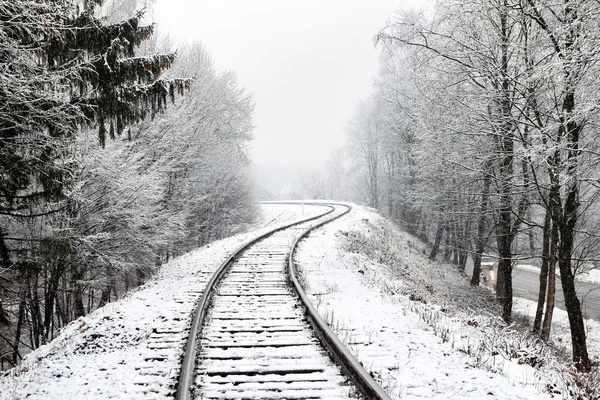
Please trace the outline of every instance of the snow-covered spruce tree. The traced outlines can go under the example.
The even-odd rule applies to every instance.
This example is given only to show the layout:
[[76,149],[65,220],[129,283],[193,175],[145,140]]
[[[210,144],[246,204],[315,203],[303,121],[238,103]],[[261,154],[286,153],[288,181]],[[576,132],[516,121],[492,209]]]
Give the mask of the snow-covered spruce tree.
[[[31,347],[36,347],[50,336],[57,285],[64,270],[63,261],[71,252],[71,243],[67,236],[57,240],[48,228],[57,209],[78,208],[66,201],[65,194],[70,185],[76,166],[70,153],[73,137],[82,128],[97,127],[99,141],[104,146],[107,135],[113,138],[124,131],[128,126],[164,109],[169,98],[173,100],[177,92],[182,93],[189,85],[189,81],[181,79],[160,80],[158,76],[174,62],[175,54],[135,57],[135,49],[152,35],[153,26],[140,26],[141,12],[124,22],[109,24],[94,16],[95,9],[102,1],[86,1],[80,4],[66,0],[0,0],[0,126],[0,277],[3,281],[1,299],[11,307],[0,307],[1,321],[13,323],[13,337],[2,336],[3,341],[12,348],[11,363],[17,363],[19,356],[20,333],[26,320],[31,321]],[[37,287],[45,285],[43,303],[38,297]]]
[[[66,35],[52,39],[48,52],[50,64],[57,61],[60,65],[80,59],[83,65],[88,67],[83,84],[75,93],[74,100],[90,111],[98,126],[100,143],[105,144],[107,132],[113,140],[116,132],[119,136],[128,125],[139,122],[148,115],[153,116],[166,107],[167,99],[174,101],[175,93],[182,94],[189,86],[190,81],[185,79],[159,80],[160,73],[171,67],[176,54],[164,54],[136,57],[135,50],[154,33],[154,25],[139,26],[143,13],[139,12],[128,20],[113,25],[104,25],[103,20],[94,17],[94,6],[101,4],[103,0],[88,0],[74,19],[69,21],[69,29],[65,31]],[[65,47],[71,51],[65,52]]]

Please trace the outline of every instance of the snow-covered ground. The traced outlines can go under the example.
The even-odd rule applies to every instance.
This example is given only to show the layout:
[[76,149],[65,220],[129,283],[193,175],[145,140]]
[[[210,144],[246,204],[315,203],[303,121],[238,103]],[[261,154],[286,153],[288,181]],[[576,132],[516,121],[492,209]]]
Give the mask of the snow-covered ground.
[[[555,307],[553,314],[551,336],[551,340],[557,348],[562,349],[567,355],[571,354],[571,341],[568,317],[566,311]],[[585,323],[587,335],[587,341],[588,351],[591,357],[597,361],[600,356],[600,322],[592,319],[586,319]],[[521,298],[515,297],[513,304],[513,313],[523,315],[533,320],[536,312],[537,302]]]
[[[356,206],[349,215],[319,230],[302,243],[297,257],[314,303],[367,369],[371,371],[395,399],[463,399],[548,399],[552,396],[544,390],[548,381],[561,390],[559,378],[551,372],[557,353],[536,342],[514,327],[505,327],[497,316],[498,308],[488,290],[482,287],[474,293],[465,280],[450,266],[428,261],[426,246],[366,208]],[[210,275],[231,251],[270,228],[322,211],[323,207],[279,205],[263,205],[263,219],[250,232],[212,243],[166,264],[155,278],[120,301],[108,305],[70,324],[56,340],[29,355],[20,366],[0,378],[0,399],[143,399],[166,399],[172,393],[185,338],[182,334],[194,305]],[[568,323],[564,312],[555,309],[554,340],[559,345],[569,346]],[[600,324],[588,322],[590,353],[598,356],[600,349]],[[516,299],[515,313],[531,314],[532,302]],[[542,364],[541,370],[528,364]]]
[[[222,263],[229,253],[245,242],[276,226],[299,219],[303,215],[313,215],[323,212],[323,207],[311,206],[268,205],[263,208],[263,218],[252,231],[212,243],[176,259],[165,265],[153,279],[127,296],[69,324],[55,340],[28,355],[20,366],[10,371],[0,378],[0,399],[143,399],[157,399],[168,398],[173,389],[179,368],[179,362],[186,337],[178,332],[184,332],[193,308],[212,272]],[[170,344],[164,345],[165,336],[169,338]]]
[[594,269],[583,273],[576,279],[578,279],[585,282],[595,283],[600,284],[600,270],[598,269]]
[[[551,373],[552,351],[513,327],[504,327],[499,319],[497,306],[488,291],[482,288],[474,293],[465,279],[451,266],[428,261],[426,246],[385,221],[376,213],[362,207],[356,207],[348,216],[317,231],[302,243],[296,258],[303,271],[308,292],[324,318],[328,320],[340,337],[348,343],[364,366],[374,374],[394,399],[424,398],[431,399],[548,399],[552,397],[545,389],[547,383],[555,383],[560,387],[559,377]],[[563,311],[555,310],[555,337],[561,337],[564,344],[568,344],[568,325]],[[589,322],[591,354],[598,354],[597,340],[600,336],[594,322]],[[516,300],[516,312],[530,313],[525,301]],[[547,368],[535,369],[530,364],[546,363]]]

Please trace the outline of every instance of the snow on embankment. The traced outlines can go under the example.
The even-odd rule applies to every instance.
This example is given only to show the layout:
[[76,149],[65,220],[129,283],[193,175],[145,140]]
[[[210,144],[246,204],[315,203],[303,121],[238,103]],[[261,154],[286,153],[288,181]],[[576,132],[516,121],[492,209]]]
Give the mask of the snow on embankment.
[[[171,398],[186,337],[185,332],[194,306],[211,274],[232,251],[248,240],[270,229],[298,219],[302,216],[302,207],[295,205],[264,205],[262,222],[258,223],[252,231],[212,243],[178,258],[163,266],[153,279],[127,296],[69,324],[55,340],[26,356],[21,365],[0,377],[0,399],[106,399],[110,398],[127,399],[164,399]],[[322,207],[303,206],[305,215],[313,215],[323,211]]]
[[468,281],[452,266],[429,261],[427,247],[417,239],[405,233],[377,214],[363,207],[355,206],[349,215],[317,231],[302,243],[296,257],[312,301],[342,340],[348,344],[359,360],[377,379],[393,398],[460,399],[550,399],[546,383],[554,383],[556,391],[562,388],[557,375],[551,372],[556,362],[552,351],[527,334],[527,328],[514,326],[506,327],[498,317],[500,311],[488,289],[470,287]]

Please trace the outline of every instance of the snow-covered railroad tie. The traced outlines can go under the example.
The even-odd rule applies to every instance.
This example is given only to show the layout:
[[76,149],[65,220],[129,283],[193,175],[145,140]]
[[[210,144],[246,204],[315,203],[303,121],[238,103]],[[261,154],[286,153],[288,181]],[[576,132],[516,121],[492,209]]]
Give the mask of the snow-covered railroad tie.
[[215,275],[204,293],[193,321],[177,393],[177,399],[339,399],[356,398],[357,393],[369,398],[388,398],[363,370],[362,375],[355,370],[362,368],[355,360],[339,359],[343,351],[331,349],[332,340],[323,337],[332,333],[321,331],[311,315],[311,309],[307,308],[288,276],[288,260],[297,240],[312,228],[339,217],[349,210],[347,206],[333,205],[331,212],[273,232],[246,246],[234,254]]

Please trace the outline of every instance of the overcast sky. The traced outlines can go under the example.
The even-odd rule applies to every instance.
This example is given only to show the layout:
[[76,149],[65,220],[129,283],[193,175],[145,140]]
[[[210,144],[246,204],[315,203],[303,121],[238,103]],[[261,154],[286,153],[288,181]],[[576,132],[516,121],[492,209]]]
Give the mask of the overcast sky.
[[217,67],[236,71],[240,84],[253,94],[256,105],[254,122],[256,126],[251,154],[256,165],[265,167],[284,167],[323,164],[332,149],[344,144],[344,127],[353,114],[359,100],[368,96],[372,89],[371,85],[378,68],[378,56],[372,38],[396,9],[422,3],[416,0],[157,0],[154,16],[163,32],[169,32],[173,37],[190,40],[202,40],[212,54]]

